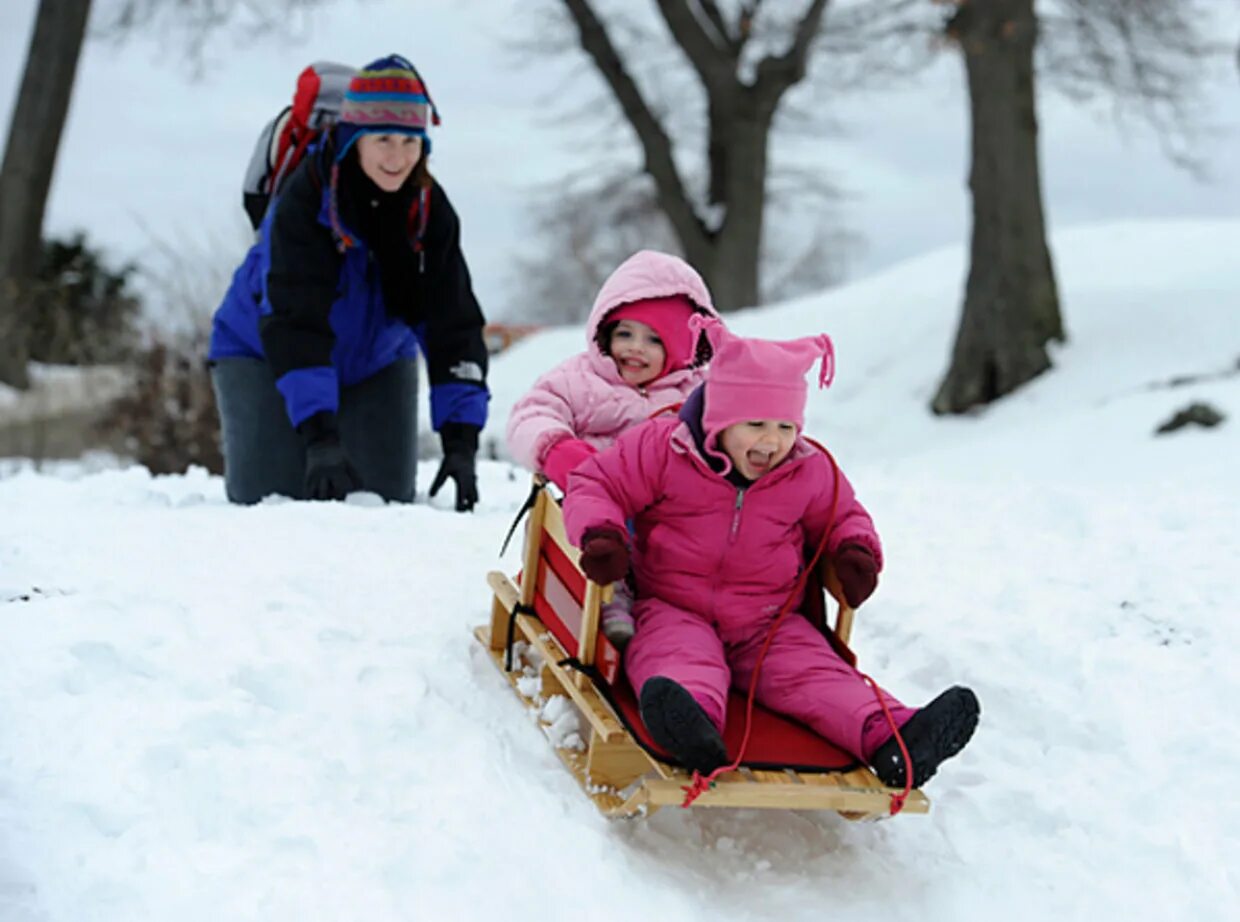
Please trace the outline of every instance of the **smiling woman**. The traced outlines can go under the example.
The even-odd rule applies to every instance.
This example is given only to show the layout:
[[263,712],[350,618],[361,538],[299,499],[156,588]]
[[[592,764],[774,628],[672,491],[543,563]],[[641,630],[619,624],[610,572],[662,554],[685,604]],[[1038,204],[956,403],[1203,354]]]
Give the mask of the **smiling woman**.
[[432,423],[443,443],[444,461],[430,489],[432,497],[450,477],[456,484],[456,509],[467,512],[477,501],[474,459],[488,401],[483,318],[459,244],[459,220],[447,196],[428,171],[429,121],[439,121],[424,82],[406,58],[391,56],[376,61],[351,77],[335,128],[298,165],[264,219],[258,240],[245,259],[215,317],[210,356],[222,427],[227,494],[234,502],[253,503],[272,493],[298,498],[340,499],[355,490],[368,490],[392,501],[410,502],[415,497],[417,353],[424,353],[430,377]]
[[367,134],[357,140],[357,155],[363,174],[384,192],[392,193],[397,192],[411,174],[421,158],[423,147],[422,138],[414,136],[391,134]]

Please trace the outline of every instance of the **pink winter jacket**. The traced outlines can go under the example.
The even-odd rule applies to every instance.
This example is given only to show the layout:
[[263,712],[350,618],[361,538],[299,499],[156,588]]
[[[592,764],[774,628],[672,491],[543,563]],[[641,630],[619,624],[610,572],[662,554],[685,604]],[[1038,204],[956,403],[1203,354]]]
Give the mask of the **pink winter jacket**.
[[870,517],[841,471],[838,481],[839,495],[833,522],[831,516],[835,481],[831,459],[804,439],[798,438],[787,460],[743,490],[712,470],[696,449],[689,427],[677,417],[659,418],[624,433],[611,449],[585,461],[573,471],[563,508],[568,536],[578,547],[587,528],[607,525],[626,533],[625,521],[634,520],[633,566],[639,599],[649,597],[708,618],[727,642],[739,642],[766,624],[786,601],[806,560],[808,546],[815,547],[829,525],[828,554],[836,552],[842,544],[857,543],[869,549],[882,567],[882,548]]
[[609,447],[619,434],[663,408],[681,403],[704,378],[704,368],[694,368],[671,372],[638,389],[623,381],[613,360],[601,352],[594,338],[607,315],[618,306],[647,298],[684,295],[710,316],[717,316],[708,291],[701,278],[683,259],[644,249],[623,262],[601,287],[586,324],[587,349],[542,375],[512,409],[506,432],[508,447],[515,460],[532,470],[541,471],[549,449],[562,439],[575,437],[599,449]]

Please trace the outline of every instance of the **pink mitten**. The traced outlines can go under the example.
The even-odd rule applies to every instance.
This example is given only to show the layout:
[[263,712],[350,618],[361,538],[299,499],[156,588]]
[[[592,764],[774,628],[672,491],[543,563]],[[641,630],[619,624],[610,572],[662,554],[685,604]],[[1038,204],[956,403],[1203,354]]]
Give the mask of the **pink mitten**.
[[580,463],[596,453],[596,449],[584,441],[572,438],[565,438],[554,444],[546,454],[542,465],[544,474],[562,490],[566,490],[568,474]]

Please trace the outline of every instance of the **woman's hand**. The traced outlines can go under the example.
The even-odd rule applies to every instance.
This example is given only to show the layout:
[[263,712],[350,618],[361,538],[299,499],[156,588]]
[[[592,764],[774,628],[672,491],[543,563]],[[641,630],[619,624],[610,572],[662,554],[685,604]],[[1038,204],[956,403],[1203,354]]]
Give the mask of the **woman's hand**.
[[299,424],[298,431],[306,444],[305,485],[307,498],[315,500],[342,500],[351,492],[362,489],[361,477],[351,462],[340,439],[335,414],[322,410]]
[[444,455],[441,465],[430,487],[429,496],[433,498],[450,477],[456,484],[455,510],[459,512],[471,511],[479,500],[476,477],[475,460],[478,443],[479,427],[464,423],[446,423],[439,429]]

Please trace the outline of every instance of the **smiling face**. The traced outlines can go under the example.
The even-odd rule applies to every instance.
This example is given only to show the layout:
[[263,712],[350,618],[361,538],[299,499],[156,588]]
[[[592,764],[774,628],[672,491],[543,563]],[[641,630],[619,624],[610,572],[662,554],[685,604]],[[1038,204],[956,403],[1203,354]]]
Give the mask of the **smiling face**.
[[632,386],[639,387],[659,377],[666,361],[666,352],[662,341],[649,325],[636,321],[626,319],[618,322],[610,337],[608,353],[615,362],[622,378]]
[[755,480],[774,468],[788,456],[796,439],[797,429],[794,422],[783,420],[754,420],[734,424],[727,427],[720,433],[719,440],[720,445],[738,471],[749,480]]
[[412,135],[393,133],[366,133],[357,138],[356,145],[360,166],[367,177],[384,192],[396,192],[410,176],[422,154],[423,146],[422,138]]

